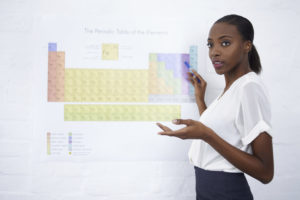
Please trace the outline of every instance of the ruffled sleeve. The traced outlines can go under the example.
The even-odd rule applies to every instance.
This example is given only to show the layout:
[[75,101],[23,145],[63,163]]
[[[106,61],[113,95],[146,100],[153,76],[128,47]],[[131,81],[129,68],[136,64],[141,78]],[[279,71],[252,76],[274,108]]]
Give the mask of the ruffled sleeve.
[[249,82],[244,85],[240,93],[240,105],[237,114],[235,123],[238,130],[241,135],[241,140],[243,145],[248,145],[258,136],[263,132],[267,132],[270,136],[271,126],[271,108],[269,100],[266,93],[264,89],[260,84],[253,82]]

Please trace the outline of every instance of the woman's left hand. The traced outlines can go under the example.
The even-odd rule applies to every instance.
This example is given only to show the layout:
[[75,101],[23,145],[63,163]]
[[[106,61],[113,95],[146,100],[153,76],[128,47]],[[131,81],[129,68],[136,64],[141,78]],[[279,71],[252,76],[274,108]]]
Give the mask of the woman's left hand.
[[205,140],[206,138],[210,133],[211,129],[206,126],[203,124],[201,122],[189,119],[186,120],[182,119],[176,119],[172,121],[174,124],[179,125],[183,124],[187,126],[185,127],[177,130],[173,130],[168,127],[161,124],[162,123],[157,123],[157,125],[164,131],[157,134],[171,136],[180,138],[181,139],[201,139]]

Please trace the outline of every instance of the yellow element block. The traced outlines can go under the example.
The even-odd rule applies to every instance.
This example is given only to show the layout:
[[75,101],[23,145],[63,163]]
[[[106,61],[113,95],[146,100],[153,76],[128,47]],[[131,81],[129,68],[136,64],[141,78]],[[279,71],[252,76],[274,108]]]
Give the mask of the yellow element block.
[[51,143],[50,145],[51,137],[51,133],[49,132],[47,132],[47,154],[50,155],[51,155]]
[[67,121],[170,121],[174,119],[181,118],[181,105],[94,105],[72,104],[65,104],[64,107],[64,120]]
[[118,60],[119,58],[119,45],[117,44],[102,44],[102,60]]
[[149,93],[148,88],[148,70],[124,70],[102,69],[65,69],[65,101],[68,102],[148,102],[148,97]]

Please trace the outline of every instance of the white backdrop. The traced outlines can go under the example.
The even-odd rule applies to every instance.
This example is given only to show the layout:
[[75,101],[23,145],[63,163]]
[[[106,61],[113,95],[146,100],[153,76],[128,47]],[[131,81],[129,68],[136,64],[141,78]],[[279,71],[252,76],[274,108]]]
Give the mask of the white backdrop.
[[[194,44],[198,45],[198,70],[208,82],[207,95],[206,99],[208,103],[221,91],[224,79],[215,75],[209,64],[207,56],[206,39],[211,24],[224,15],[235,13],[245,16],[253,23],[255,31],[254,43],[260,55],[263,67],[262,77],[270,92],[272,98],[275,169],[275,178],[269,185],[264,185],[250,177],[248,179],[256,199],[298,199],[300,195],[298,187],[300,175],[297,171],[300,167],[299,156],[300,135],[298,136],[300,107],[298,103],[300,87],[297,77],[300,71],[300,66],[296,58],[300,31],[298,24],[300,4],[297,0],[243,1],[233,0],[227,1],[165,0],[142,1],[134,0],[99,0],[70,1],[53,0],[49,1],[27,0],[0,0],[0,157],[0,199],[42,199],[49,200],[64,199],[142,200],[182,200],[195,199],[194,184],[194,172],[186,157],[190,142],[177,139],[157,136],[155,122],[103,123],[104,130],[113,130],[110,135],[102,133],[86,142],[86,144],[99,144],[98,151],[93,156],[75,159],[62,157],[45,157],[46,137],[39,132],[47,123],[45,115],[51,115],[51,110],[41,110],[40,102],[43,98],[43,86],[47,71],[47,43],[53,38],[58,38],[64,42],[68,41],[59,33],[66,33],[70,36],[69,40],[78,38],[78,34],[66,29],[70,27],[80,27],[88,22],[92,26],[105,23],[113,26],[132,27],[132,21],[138,27],[147,28],[150,22],[152,27],[158,27],[185,37],[171,44],[171,40],[160,46],[162,52],[171,50],[163,48],[172,45],[174,52],[186,48],[183,46]],[[182,112],[183,117],[198,118],[197,114],[191,114],[192,105],[188,105],[186,111]],[[57,28],[66,18],[71,25],[49,32],[56,22]],[[86,124],[86,128],[97,129],[97,124]],[[141,135],[139,130],[147,130]],[[76,123],[70,127],[76,128]]]

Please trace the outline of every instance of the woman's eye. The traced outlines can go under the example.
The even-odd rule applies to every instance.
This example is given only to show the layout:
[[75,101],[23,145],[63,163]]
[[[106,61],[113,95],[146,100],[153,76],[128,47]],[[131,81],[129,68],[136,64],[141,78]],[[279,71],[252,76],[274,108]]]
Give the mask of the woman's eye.
[[226,41],[225,41],[220,44],[223,46],[229,46],[230,44],[230,42]]
[[213,46],[212,43],[207,43],[207,47],[210,48]]

